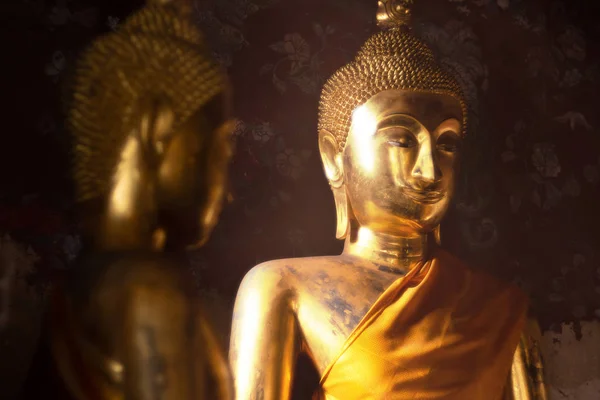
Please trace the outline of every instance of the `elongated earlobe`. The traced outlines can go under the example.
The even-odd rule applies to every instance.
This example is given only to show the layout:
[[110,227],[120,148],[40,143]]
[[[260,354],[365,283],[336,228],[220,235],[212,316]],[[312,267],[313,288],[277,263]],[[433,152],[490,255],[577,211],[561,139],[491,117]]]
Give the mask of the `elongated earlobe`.
[[435,240],[438,245],[441,245],[441,228],[439,224],[433,231],[433,233]]
[[319,134],[319,148],[325,174],[332,188],[339,188],[343,182],[343,167],[341,155],[338,151],[338,145],[334,136],[326,131],[321,131]]
[[341,240],[346,238],[349,232],[350,225],[348,208],[348,202],[344,184],[339,188],[332,188],[336,209],[336,238]]
[[333,135],[325,130],[319,133],[319,147],[325,173],[333,192],[336,209],[337,228],[336,229],[336,238],[340,239],[344,239],[347,235],[350,229],[348,200],[344,183],[344,179],[342,155],[339,151],[338,143]]

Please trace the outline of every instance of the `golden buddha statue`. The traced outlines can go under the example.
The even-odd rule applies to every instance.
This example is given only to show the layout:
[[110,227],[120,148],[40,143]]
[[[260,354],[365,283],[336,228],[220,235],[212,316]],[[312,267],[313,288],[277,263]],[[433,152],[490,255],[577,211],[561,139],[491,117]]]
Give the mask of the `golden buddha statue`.
[[195,293],[179,256],[185,250],[203,245],[217,221],[226,187],[227,166],[231,155],[229,108],[230,102],[227,78],[214,60],[201,34],[188,18],[189,9],[184,3],[151,2],[131,16],[118,30],[96,40],[80,60],[73,79],[74,93],[70,100],[68,120],[74,143],[74,174],[84,233],[83,253],[66,285],[55,297],[53,315],[53,352],[60,372],[73,396],[79,400],[98,399],[164,400],[233,399],[233,387],[225,355]]
[[519,288],[469,268],[439,247],[439,225],[453,197],[463,138],[467,130],[467,106],[458,82],[439,65],[430,49],[409,31],[410,1],[379,1],[378,18],[382,31],[369,38],[352,62],[338,70],[325,84],[320,103],[318,142],[325,173],[332,189],[337,212],[337,238],[346,240],[342,255],[269,261],[253,268],[243,280],[236,299],[230,348],[230,362],[234,377],[237,400],[289,400],[297,354],[306,352],[321,376],[320,387],[313,399],[342,400],[367,399],[485,400],[512,399],[545,399],[540,362],[529,334],[523,334],[527,320],[528,300]]

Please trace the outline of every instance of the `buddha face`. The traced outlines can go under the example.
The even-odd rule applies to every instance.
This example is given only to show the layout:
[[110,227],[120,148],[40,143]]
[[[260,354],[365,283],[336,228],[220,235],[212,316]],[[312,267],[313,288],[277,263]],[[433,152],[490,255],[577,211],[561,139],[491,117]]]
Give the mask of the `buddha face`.
[[176,233],[178,241],[182,241],[194,248],[205,243],[217,222],[222,206],[224,196],[226,192],[228,164],[232,153],[230,138],[231,130],[230,124],[224,119],[217,119],[213,116],[223,114],[214,110],[220,104],[213,104],[211,108],[201,110],[168,139],[158,173],[161,197],[160,202],[166,211],[163,216]]
[[349,205],[359,225],[381,233],[412,236],[430,232],[438,226],[447,209],[455,189],[455,181],[462,130],[462,113],[460,103],[452,96],[396,90],[388,90],[377,94],[355,110],[345,148],[339,161],[343,170],[343,180]]

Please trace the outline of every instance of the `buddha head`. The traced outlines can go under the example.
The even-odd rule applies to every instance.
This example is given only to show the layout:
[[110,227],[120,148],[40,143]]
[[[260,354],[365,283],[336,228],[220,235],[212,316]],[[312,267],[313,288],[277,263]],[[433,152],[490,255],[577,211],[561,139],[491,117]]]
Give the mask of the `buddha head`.
[[181,246],[195,246],[204,243],[217,220],[226,186],[227,167],[230,155],[229,93],[225,76],[213,58],[201,34],[188,18],[189,11],[183,3],[151,1],[148,5],[130,17],[119,29],[95,41],[81,58],[73,79],[73,94],[69,106],[68,123],[74,142],[74,173],[77,197],[84,211],[85,231],[97,245],[109,248]]
[[341,239],[347,236],[353,224],[372,231],[396,236],[411,237],[432,233],[438,228],[454,193],[462,138],[466,129],[467,109],[459,84],[436,60],[430,48],[413,36],[407,24],[410,16],[409,1],[379,1],[378,21],[383,30],[370,37],[359,51],[354,60],[337,71],[324,85],[319,109],[319,147],[326,175],[333,192],[337,211],[337,237]]

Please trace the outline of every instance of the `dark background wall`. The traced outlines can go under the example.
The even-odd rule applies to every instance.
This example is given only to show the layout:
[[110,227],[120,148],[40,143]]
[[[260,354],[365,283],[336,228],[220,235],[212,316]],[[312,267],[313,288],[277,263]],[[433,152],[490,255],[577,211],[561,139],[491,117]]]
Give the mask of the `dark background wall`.
[[[517,282],[531,294],[532,308],[545,330],[558,329],[564,322],[572,322],[578,337],[582,321],[600,320],[600,213],[596,210],[600,192],[600,138],[597,94],[600,87],[598,2],[578,0],[420,0],[415,7],[416,30],[461,77],[473,106],[469,149],[462,179],[462,191],[443,228],[443,243],[467,262]],[[224,335],[228,329],[228,313],[243,273],[259,262],[274,258],[338,253],[342,246],[334,237],[334,206],[320,163],[316,139],[317,98],[324,79],[347,61],[374,29],[375,0],[197,0],[195,15],[232,79],[235,90],[237,151],[231,175],[235,200],[226,210],[209,246],[190,257],[199,288],[220,312]],[[68,137],[63,126],[60,86],[81,49],[99,34],[110,31],[142,2],[82,0],[5,0],[0,6],[0,20],[5,33],[2,91],[6,95],[0,165],[0,252],[5,262],[0,309],[0,376],[8,394],[21,383],[36,349],[48,288],[68,269],[80,246],[73,222],[68,160]]]

